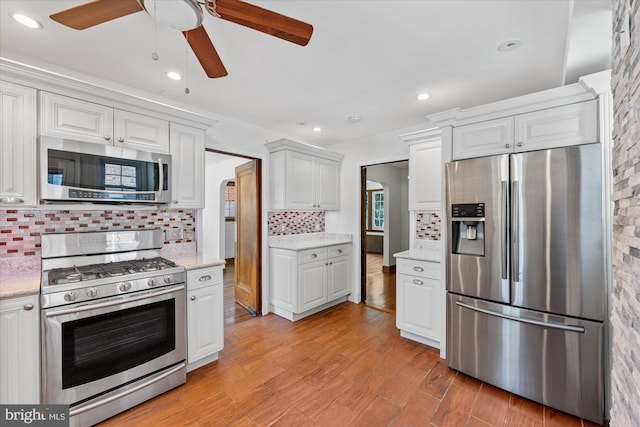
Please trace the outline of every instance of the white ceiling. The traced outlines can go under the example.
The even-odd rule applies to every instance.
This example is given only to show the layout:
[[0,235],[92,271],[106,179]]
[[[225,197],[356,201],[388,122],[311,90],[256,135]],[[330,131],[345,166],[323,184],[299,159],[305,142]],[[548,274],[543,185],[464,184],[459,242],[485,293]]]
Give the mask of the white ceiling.
[[[224,78],[207,79],[179,33],[158,27],[157,40],[160,61],[151,60],[154,43],[154,23],[144,11],[82,31],[72,30],[50,20],[47,15],[80,4],[84,1],[28,0],[0,0],[0,53],[2,57],[42,66],[50,64],[106,79],[214,113],[216,118],[230,117],[318,145],[327,145],[386,131],[426,123],[426,115],[458,107],[469,107],[575,82],[580,75],[610,68],[611,3],[603,0],[509,0],[488,1],[384,0],[250,0],[255,4],[307,22],[315,27],[309,45],[301,47],[206,14],[204,24],[230,75]],[[11,10],[29,14],[44,24],[41,30],[29,30],[9,18]],[[184,94],[185,81],[175,82],[164,77],[167,70],[176,70],[184,74],[187,62],[189,95]],[[510,52],[499,52],[496,46],[511,39],[521,39],[522,47]],[[429,101],[417,101],[415,96],[424,90],[431,94]],[[347,119],[355,114],[363,118],[356,124]],[[323,132],[313,133],[312,126],[322,126]]]

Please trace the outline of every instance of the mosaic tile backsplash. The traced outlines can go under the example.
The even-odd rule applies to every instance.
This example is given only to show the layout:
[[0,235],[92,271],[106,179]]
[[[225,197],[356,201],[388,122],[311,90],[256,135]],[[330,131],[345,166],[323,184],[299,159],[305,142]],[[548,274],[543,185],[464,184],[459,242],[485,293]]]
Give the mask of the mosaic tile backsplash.
[[196,253],[195,230],[195,216],[193,210],[152,211],[148,210],[137,211],[133,210],[93,210],[89,211],[75,210],[14,210],[0,209],[0,269],[3,274],[9,274],[40,269],[41,256],[41,234],[53,232],[73,232],[160,228],[165,229],[165,241],[162,251],[164,256]]
[[325,212],[311,211],[274,211],[268,213],[268,235],[271,236],[310,233],[325,232]]
[[440,213],[434,212],[419,211],[416,215],[416,239],[433,240],[441,240],[441,228],[442,226]]

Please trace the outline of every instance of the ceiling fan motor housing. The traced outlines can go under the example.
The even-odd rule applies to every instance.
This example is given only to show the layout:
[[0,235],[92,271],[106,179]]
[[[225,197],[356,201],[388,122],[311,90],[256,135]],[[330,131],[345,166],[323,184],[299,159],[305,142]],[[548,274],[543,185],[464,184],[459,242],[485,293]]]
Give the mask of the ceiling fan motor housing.
[[153,17],[160,24],[178,31],[186,31],[194,29],[202,25],[203,17],[203,13],[198,3],[194,0],[139,0],[147,13]]

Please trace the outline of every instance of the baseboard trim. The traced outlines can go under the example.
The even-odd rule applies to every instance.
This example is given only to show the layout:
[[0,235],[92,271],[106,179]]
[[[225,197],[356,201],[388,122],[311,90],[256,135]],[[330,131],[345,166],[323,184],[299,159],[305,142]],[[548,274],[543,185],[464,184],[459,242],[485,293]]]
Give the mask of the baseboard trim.
[[386,266],[383,265],[382,267],[382,271],[386,273],[394,273],[396,270],[396,265]]

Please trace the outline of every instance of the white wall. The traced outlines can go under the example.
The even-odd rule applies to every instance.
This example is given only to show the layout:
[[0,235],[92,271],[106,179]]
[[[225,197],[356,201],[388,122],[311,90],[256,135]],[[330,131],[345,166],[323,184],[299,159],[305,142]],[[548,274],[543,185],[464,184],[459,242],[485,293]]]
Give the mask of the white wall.
[[226,182],[235,178],[235,167],[248,161],[246,158],[227,156],[209,152],[205,152],[205,207],[201,212],[201,222],[202,237],[200,246],[202,254],[209,257],[221,259],[227,258],[226,243],[225,218],[222,214],[224,197],[222,189]]
[[[396,130],[344,142],[326,147],[331,150],[344,154],[341,170],[341,176],[340,211],[330,211],[326,213],[326,232],[349,233],[353,235],[353,251],[352,256],[353,276],[352,280],[353,290],[349,300],[356,302],[360,302],[360,263],[361,243],[359,238],[360,232],[360,167],[362,166],[401,160],[409,160],[409,148],[403,141],[399,139],[398,135],[434,127],[425,120],[424,124]],[[404,233],[408,236],[408,230]]]
[[385,197],[384,209],[385,213],[385,219],[383,249],[383,266],[390,266],[395,265],[394,253],[409,249],[409,237],[408,233],[409,219],[407,196],[408,187],[407,183],[408,169],[396,167],[384,164],[367,166],[367,178],[378,182],[383,185]]

